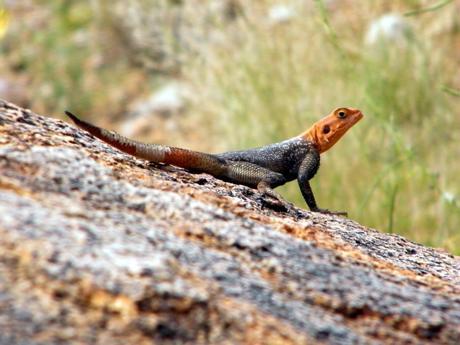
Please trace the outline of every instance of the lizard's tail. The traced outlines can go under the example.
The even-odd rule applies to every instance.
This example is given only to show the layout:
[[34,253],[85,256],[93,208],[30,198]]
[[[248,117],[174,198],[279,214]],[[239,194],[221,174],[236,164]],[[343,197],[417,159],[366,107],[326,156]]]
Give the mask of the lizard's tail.
[[226,162],[222,159],[210,154],[179,148],[154,144],[145,144],[122,136],[115,132],[106,130],[102,128],[93,125],[85,121],[81,120],[69,111],[65,111],[65,114],[79,127],[112,146],[124,152],[139,158],[145,159],[154,162],[160,162],[174,165],[188,169],[191,169],[217,176],[223,174],[226,169]]

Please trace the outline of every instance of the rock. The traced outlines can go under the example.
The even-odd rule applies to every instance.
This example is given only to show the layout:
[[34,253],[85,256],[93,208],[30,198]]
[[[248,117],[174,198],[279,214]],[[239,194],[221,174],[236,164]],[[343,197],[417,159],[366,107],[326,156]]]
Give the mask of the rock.
[[[128,116],[120,126],[120,130],[121,134],[130,137],[138,136],[144,133],[150,133],[158,128],[158,121],[154,120],[159,116],[168,121],[173,116],[183,113],[186,108],[186,96],[190,93],[187,87],[183,84],[174,82],[170,82],[154,92],[146,99],[139,100],[129,107]],[[170,122],[168,128],[175,125],[177,118]]]
[[25,107],[30,104],[30,99],[26,85],[27,83],[25,80],[18,78],[13,79],[4,77],[0,77],[0,97],[6,99],[12,100],[15,103]]
[[399,236],[380,233],[348,219],[298,210],[296,215],[289,214],[252,189],[223,182],[205,174],[192,174],[181,169],[136,159],[120,152],[65,122],[42,116],[0,100],[0,344],[203,344],[294,344],[317,343],[340,344],[457,344],[460,333],[460,259],[445,252],[418,245]]
[[182,1],[134,0],[127,7],[125,1],[119,0],[112,1],[109,5],[103,1],[99,0],[100,7],[106,12],[105,20],[109,19],[114,28],[114,36],[119,39],[121,47],[125,48],[125,57],[151,71],[174,76],[178,74],[184,61],[196,54],[201,54],[206,52],[210,45],[221,40],[221,31],[225,31],[228,27],[240,14],[244,10],[239,0],[213,0],[209,1],[195,0]]
[[405,18],[398,14],[390,13],[384,15],[370,23],[370,25],[367,31],[365,38],[365,44],[371,45],[383,42],[396,44],[400,45],[405,43],[412,33],[411,27]]
[[185,107],[185,96],[187,92],[186,87],[177,83],[171,82],[152,93],[148,99],[136,102],[132,107],[131,112],[134,117],[144,116],[148,116],[154,113],[162,115],[166,117],[177,114],[183,111]]

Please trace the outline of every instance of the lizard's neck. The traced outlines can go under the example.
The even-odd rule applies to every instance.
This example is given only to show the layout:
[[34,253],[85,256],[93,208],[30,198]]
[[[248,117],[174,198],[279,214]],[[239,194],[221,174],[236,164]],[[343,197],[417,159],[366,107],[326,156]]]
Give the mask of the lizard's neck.
[[313,144],[317,150],[321,153],[325,152],[330,147],[326,147],[324,138],[322,138],[321,133],[318,128],[317,124],[314,124],[314,125],[304,132],[297,137],[299,137],[303,140],[307,141]]

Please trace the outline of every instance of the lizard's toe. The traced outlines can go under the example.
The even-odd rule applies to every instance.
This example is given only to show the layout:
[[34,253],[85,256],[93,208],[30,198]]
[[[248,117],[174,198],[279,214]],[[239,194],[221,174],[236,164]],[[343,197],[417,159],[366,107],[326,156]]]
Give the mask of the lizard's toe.
[[348,213],[344,211],[333,211],[326,209],[324,209],[318,208],[311,211],[315,212],[319,212],[318,213],[334,215],[343,216],[348,217]]

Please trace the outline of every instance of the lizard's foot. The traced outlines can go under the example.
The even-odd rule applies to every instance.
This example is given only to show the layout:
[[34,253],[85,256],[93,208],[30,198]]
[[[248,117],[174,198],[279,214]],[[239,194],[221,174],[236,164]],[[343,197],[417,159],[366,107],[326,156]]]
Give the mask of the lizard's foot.
[[294,204],[288,201],[281,197],[278,193],[274,194],[273,194],[269,192],[263,192],[262,194],[271,198],[283,205],[287,208],[290,209],[294,208]]
[[310,211],[315,212],[316,212],[324,214],[336,215],[348,217],[348,213],[344,211],[333,211],[326,209],[317,208]]
[[290,213],[295,210],[295,208],[294,204],[281,198],[282,199],[276,198],[277,202],[281,204],[286,210],[289,214]]
[[[269,192],[261,192],[262,196],[267,196],[271,199],[275,201],[268,204],[272,204],[271,209],[275,205],[277,210],[280,206],[287,214],[293,216],[296,221],[303,219],[308,218],[309,216],[304,210],[296,208],[296,206],[292,203],[288,201],[283,198],[277,193],[273,194]],[[270,191],[274,192],[273,190]]]
[[286,210],[289,213],[295,209],[295,208],[294,204],[280,197],[275,196],[270,193],[261,193],[263,197],[264,196],[269,198],[264,202],[271,204],[277,208],[281,208]]
[[260,193],[265,196],[267,196],[274,200],[288,212],[291,213],[295,208],[294,204],[285,200],[281,195],[276,192],[265,183],[263,182],[262,182],[258,184],[257,188]]

